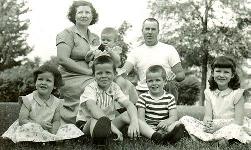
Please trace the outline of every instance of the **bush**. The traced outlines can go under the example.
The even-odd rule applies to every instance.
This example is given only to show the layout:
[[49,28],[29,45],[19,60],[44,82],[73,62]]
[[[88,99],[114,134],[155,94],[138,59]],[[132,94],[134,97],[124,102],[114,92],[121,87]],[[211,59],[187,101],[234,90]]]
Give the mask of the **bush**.
[[192,76],[186,76],[185,80],[179,83],[178,92],[179,93],[178,98],[177,104],[180,105],[194,105],[199,99],[200,87],[200,83],[198,79],[196,77]]
[[0,83],[1,81],[0,88],[0,102],[16,102],[18,98],[18,96],[22,95],[26,95],[35,89],[34,86],[33,81],[33,77],[32,75],[33,71],[37,66],[29,62],[23,65],[14,67],[10,69],[8,69],[4,71],[0,74]]
[[[30,93],[35,90],[34,80],[33,77],[33,71],[39,67],[40,62],[40,58],[35,58],[34,62],[30,60],[27,59],[25,63],[23,65],[14,67],[10,69],[7,69],[0,73],[0,102],[17,102],[18,97],[21,95],[26,95]],[[50,60],[45,62],[44,64],[47,64],[54,65],[58,66],[57,59],[58,58],[52,56]],[[58,98],[60,93],[59,93],[54,93]]]

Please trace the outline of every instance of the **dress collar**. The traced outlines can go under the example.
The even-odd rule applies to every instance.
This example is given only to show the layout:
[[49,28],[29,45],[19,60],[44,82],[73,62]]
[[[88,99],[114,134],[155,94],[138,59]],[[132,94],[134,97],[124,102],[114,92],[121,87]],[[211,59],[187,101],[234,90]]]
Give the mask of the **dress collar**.
[[35,91],[33,93],[33,99],[40,105],[46,105],[48,107],[52,106],[53,102],[53,97],[54,99],[53,95],[50,95],[50,98],[46,101],[45,101],[40,98],[39,99],[38,93],[39,92]]
[[229,88],[226,89],[222,91],[221,91],[218,89],[217,88],[214,92],[214,94],[218,96],[223,97],[230,94],[233,90]]
[[99,41],[99,37],[95,34],[91,33],[89,29],[87,29],[87,37],[74,25],[75,26],[71,26],[73,27],[71,28],[73,32],[77,34],[84,39],[89,43],[92,45],[97,46],[100,44]]

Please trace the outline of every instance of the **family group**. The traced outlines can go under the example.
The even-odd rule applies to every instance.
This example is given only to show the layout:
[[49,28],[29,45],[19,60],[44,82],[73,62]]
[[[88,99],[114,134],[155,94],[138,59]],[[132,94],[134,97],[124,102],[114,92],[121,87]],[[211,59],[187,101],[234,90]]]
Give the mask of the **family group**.
[[[203,122],[190,116],[185,116],[178,118],[176,105],[177,95],[177,83],[184,80],[185,76],[179,54],[173,46],[158,41],[159,27],[159,21],[153,18],[146,18],[142,25],[143,44],[126,54],[121,44],[118,31],[113,26],[103,29],[100,37],[87,28],[98,21],[98,14],[92,4],[86,1],[74,1],[69,9],[68,18],[74,25],[60,32],[56,37],[57,55],[59,67],[45,64],[33,72],[36,90],[28,95],[18,97],[21,107],[18,120],[14,122],[2,136],[11,140],[15,143],[24,141],[41,142],[57,141],[78,138],[84,136],[90,136],[94,144],[106,146],[108,137],[113,135],[115,141],[123,141],[122,127],[127,130],[127,135],[131,138],[137,138],[141,136],[148,138],[156,144],[172,144],[177,142],[187,133],[193,140],[214,141],[227,145],[232,142],[251,143],[251,120],[244,115],[244,99],[243,94],[244,90],[240,88],[239,76],[236,71],[236,63],[231,57],[225,56],[216,57],[211,64],[211,75],[209,81],[209,88],[205,90],[205,114]],[[138,76],[138,82],[135,87],[126,77],[134,68]],[[62,100],[53,95],[58,90],[62,94]],[[126,58],[124,64],[121,58]]]

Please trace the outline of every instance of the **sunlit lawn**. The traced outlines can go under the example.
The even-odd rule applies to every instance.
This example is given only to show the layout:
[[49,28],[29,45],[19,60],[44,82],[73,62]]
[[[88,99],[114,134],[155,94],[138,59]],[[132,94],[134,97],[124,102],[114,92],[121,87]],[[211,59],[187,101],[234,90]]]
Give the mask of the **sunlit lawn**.
[[[227,147],[220,146],[219,148],[217,145],[218,144],[213,142],[209,143],[193,141],[190,137],[185,137],[178,142],[174,145],[156,145],[147,139],[145,138],[140,138],[137,140],[130,140],[129,138],[125,138],[123,142],[117,142],[110,140],[110,144],[108,145],[106,149],[115,150],[168,150],[176,149],[179,150],[214,150],[218,149],[227,150],[250,150],[251,148],[251,144],[247,144],[235,143]],[[44,150],[42,149],[51,150],[93,150],[97,149],[86,136],[76,140],[70,140],[58,142],[40,143],[32,143],[30,142],[20,143],[15,144],[11,141],[0,138],[0,149],[3,150],[15,149],[22,150]]]
[[[142,137],[137,140],[130,140],[129,138],[125,137],[123,142],[117,142],[110,140],[110,145],[105,149],[116,150],[170,150],[174,149],[181,150],[215,150],[219,149],[226,150],[251,150],[251,144],[245,144],[235,143],[227,147],[218,147],[216,142],[212,142],[210,143],[194,141],[186,135],[182,140],[178,142],[174,145],[156,145],[147,139]],[[97,149],[91,142],[88,137],[84,137],[77,139],[58,142],[51,142],[43,144],[44,143],[35,143],[27,142],[14,144],[12,141],[0,138],[0,150],[17,150],[15,149],[22,150],[63,150],[93,150]],[[203,115],[201,113],[203,110],[203,108],[195,107],[184,107],[180,106],[178,110],[182,110],[179,114],[180,116],[187,115],[202,119]],[[0,123],[0,127],[4,127],[4,123],[8,122],[8,127],[12,122],[12,120],[6,119],[3,115]],[[14,109],[15,104],[14,106],[7,109]],[[6,118],[10,118],[14,116],[9,116]],[[3,133],[4,130],[0,129]],[[11,110],[6,111],[10,112]],[[8,107],[4,107],[5,109]]]

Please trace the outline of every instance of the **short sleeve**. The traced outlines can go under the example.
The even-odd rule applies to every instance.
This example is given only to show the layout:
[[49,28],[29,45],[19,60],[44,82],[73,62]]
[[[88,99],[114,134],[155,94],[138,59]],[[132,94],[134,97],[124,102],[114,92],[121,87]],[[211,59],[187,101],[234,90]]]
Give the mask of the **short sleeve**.
[[140,95],[136,103],[136,107],[140,108],[144,108],[145,110],[146,106],[146,103],[143,97],[141,96],[143,95]]
[[31,110],[31,104],[29,98],[26,96],[19,96],[18,98],[18,102],[20,105],[20,106],[24,105],[28,110]]
[[234,94],[233,99],[234,97],[233,102],[235,104],[237,104],[243,95],[244,91],[244,89],[236,89],[238,90],[234,90]]
[[70,33],[72,32],[66,29],[65,30],[59,33],[56,38],[56,46],[61,43],[64,43],[71,47],[74,47],[74,38],[73,33]]
[[180,59],[180,57],[177,51],[173,46],[169,45],[170,47],[170,55],[167,56],[171,56],[169,58],[169,63],[171,67],[172,67],[181,62]]
[[169,94],[169,95],[171,98],[168,104],[168,108],[169,110],[174,109],[176,109],[177,106],[176,105],[175,97],[173,95]]
[[58,112],[60,112],[63,107],[63,105],[64,99],[58,99],[58,98],[54,96],[54,98],[56,102],[56,107],[55,111]]
[[136,54],[136,50],[132,50],[132,51],[128,53],[127,58],[127,60],[126,61],[134,65],[135,67],[136,61],[136,57],[134,56],[136,56],[135,52]]
[[211,90],[207,89],[204,91],[205,97],[205,105],[209,104],[210,102],[211,104],[210,95],[209,97],[210,93],[210,91]]
[[88,100],[97,101],[96,91],[95,88],[90,85],[87,85],[84,90],[83,94],[81,94],[80,99],[80,105],[85,105],[85,104]]
[[64,99],[60,99],[54,96],[54,97],[57,101],[57,108],[61,109],[63,107]]

